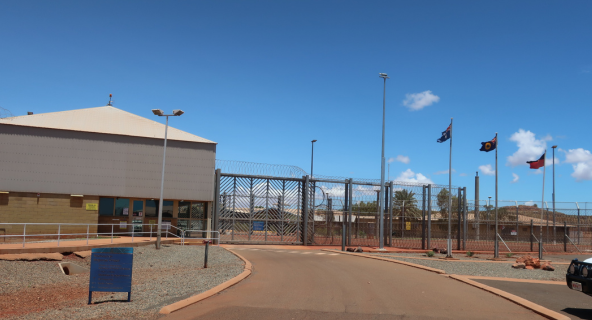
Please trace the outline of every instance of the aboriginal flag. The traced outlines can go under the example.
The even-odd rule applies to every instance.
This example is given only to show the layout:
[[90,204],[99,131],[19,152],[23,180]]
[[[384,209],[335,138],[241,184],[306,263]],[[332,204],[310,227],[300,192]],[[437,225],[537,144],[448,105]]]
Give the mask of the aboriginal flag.
[[487,152],[492,151],[496,149],[497,142],[497,138],[496,137],[489,141],[480,143],[482,144],[482,148],[481,146],[480,151],[484,151]]
[[450,139],[451,135],[451,125],[449,125],[449,126],[443,133],[442,131],[442,136],[436,141],[439,143],[441,143],[449,139]]
[[539,169],[539,168],[544,166],[545,164],[545,152],[539,159],[535,161],[528,161],[526,162],[530,165],[530,169]]

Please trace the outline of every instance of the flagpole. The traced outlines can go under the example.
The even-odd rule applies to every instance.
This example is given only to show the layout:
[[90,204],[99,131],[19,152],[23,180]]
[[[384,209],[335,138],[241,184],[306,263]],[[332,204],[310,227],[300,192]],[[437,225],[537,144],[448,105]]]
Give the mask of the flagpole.
[[451,118],[450,131],[450,140],[449,163],[449,181],[448,208],[448,229],[447,250],[447,254],[446,258],[452,258],[452,254],[451,233],[451,200],[452,202],[451,195],[451,182],[452,168],[451,164],[452,160],[452,155],[453,125],[453,118]]
[[496,150],[495,161],[495,231],[494,254],[494,259],[500,258],[499,257],[499,253],[498,230],[498,156],[499,142],[497,139],[498,134],[496,131],[495,141],[496,139],[496,147],[495,152]]
[[543,248],[542,244],[543,236],[543,221],[544,201],[544,193],[545,185],[546,165],[546,149],[545,152],[543,162],[543,168],[544,166],[543,175],[543,186],[542,191],[541,212],[540,226],[539,243],[539,260],[543,260]]

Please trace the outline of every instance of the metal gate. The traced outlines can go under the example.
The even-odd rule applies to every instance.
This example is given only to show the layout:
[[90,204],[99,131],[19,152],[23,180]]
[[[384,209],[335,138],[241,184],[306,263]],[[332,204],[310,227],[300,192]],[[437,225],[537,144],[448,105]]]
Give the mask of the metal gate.
[[227,174],[216,173],[217,186],[216,191],[218,200],[217,207],[218,215],[214,215],[214,228],[220,232],[220,239],[222,243],[303,244],[302,238],[307,236],[308,230],[303,231],[303,225],[308,222],[306,216],[308,207],[303,205],[308,197],[304,193],[310,190],[306,185],[309,179],[300,179],[280,178]]
[[[332,245],[341,245],[344,229],[347,245],[378,245],[380,236],[379,229],[378,191],[380,186],[379,182],[330,177],[316,177],[312,180],[308,175],[301,177],[279,177],[245,174],[223,173],[217,168],[215,182],[215,196],[213,218],[213,229],[220,232],[220,242],[225,243]],[[429,199],[437,197],[432,191],[441,191],[442,186],[398,182],[396,185],[391,182],[384,187],[387,195],[384,205],[384,243],[391,246],[414,247],[420,248],[430,244],[430,224],[426,224],[426,207],[431,208]]]

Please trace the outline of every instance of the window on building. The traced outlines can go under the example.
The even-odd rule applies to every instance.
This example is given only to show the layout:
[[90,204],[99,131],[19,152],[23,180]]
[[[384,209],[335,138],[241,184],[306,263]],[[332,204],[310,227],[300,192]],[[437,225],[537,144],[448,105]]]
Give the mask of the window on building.
[[162,216],[172,218],[173,216],[173,201],[163,201],[163,212]]
[[113,198],[100,198],[99,201],[99,215],[106,216],[113,216],[115,199]]
[[148,217],[157,217],[158,204],[158,200],[146,200],[146,211],[145,215]]
[[[146,216],[149,217],[157,217],[158,215],[159,204],[159,200],[146,200]],[[163,201],[163,217],[168,218],[172,218],[173,216],[173,205],[174,201],[165,201],[167,200]]]
[[115,202],[115,216],[128,216],[129,214],[129,207],[130,201],[129,199],[125,199],[118,198]]
[[142,217],[144,214],[144,202],[141,200],[134,200],[133,203],[133,216],[135,216]]

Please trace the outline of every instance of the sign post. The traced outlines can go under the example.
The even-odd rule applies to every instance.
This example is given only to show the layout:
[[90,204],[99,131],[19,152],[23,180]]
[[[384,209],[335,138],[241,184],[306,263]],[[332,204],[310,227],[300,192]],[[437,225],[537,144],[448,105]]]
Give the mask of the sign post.
[[132,278],[133,256],[133,248],[97,248],[92,249],[91,260],[90,278],[89,283],[89,295],[88,304],[92,304],[92,291],[113,292],[128,292],[128,302],[131,302],[131,288]]

